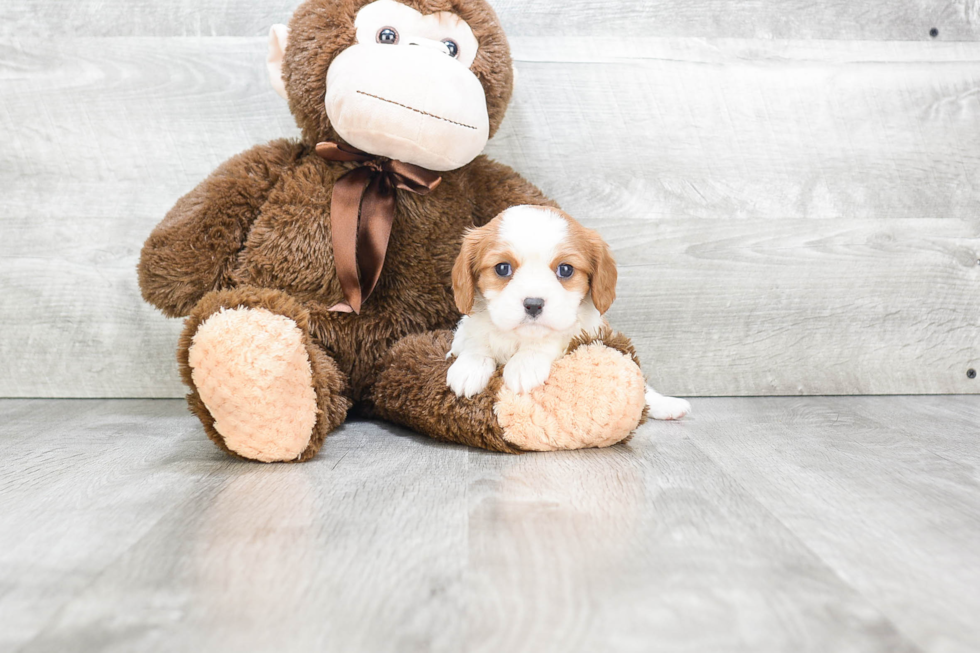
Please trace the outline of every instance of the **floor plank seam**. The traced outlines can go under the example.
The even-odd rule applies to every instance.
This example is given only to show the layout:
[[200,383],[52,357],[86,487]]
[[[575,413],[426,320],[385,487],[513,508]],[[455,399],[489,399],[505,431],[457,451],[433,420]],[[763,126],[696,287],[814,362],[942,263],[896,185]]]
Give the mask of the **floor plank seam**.
[[777,515],[753,492],[730,474],[726,467],[704,449],[693,439],[688,436],[684,437],[720,471],[734,486],[738,488],[754,501],[759,508],[779,524],[798,544],[801,548],[813,556],[815,560],[819,560],[824,569],[873,609],[881,620],[891,626],[910,645],[919,653],[926,653],[926,649],[895,622],[891,616],[882,610],[880,606],[859,590],[821,555],[802,539],[799,533]]
[[[111,570],[117,567],[118,563],[145,541],[164,520],[205,494],[206,488],[202,487],[185,500],[178,503],[163,513],[146,528],[145,532],[117,555],[74,593],[72,597],[65,599],[54,614],[46,620],[35,635],[17,649],[18,653],[22,652],[36,642],[48,632],[51,626],[57,623],[67,610]],[[235,461],[216,461],[218,466],[212,469],[198,480],[198,485],[215,476]],[[185,439],[190,441],[191,437]]]

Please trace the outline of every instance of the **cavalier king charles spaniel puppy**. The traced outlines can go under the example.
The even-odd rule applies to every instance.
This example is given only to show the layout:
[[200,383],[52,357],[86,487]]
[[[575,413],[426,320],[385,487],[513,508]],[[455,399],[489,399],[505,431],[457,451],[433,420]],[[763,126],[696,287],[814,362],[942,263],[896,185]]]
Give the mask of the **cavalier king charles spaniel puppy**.
[[[457,307],[464,316],[457,326],[449,357],[456,357],[447,374],[448,385],[458,396],[471,397],[483,391],[498,365],[504,365],[503,382],[517,393],[526,393],[546,382],[553,362],[562,356],[572,340],[584,332],[594,334],[607,323],[602,316],[614,301],[618,270],[609,248],[597,232],[584,227],[561,210],[540,206],[518,206],[507,209],[483,227],[468,231],[451,274]],[[690,404],[682,399],[664,397],[648,387],[646,397],[653,419],[679,419],[689,412]]]

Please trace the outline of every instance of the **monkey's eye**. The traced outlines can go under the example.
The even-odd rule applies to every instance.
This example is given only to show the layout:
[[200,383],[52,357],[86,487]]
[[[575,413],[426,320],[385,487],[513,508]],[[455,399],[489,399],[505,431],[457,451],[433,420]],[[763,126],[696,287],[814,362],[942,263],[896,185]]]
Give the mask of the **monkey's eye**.
[[376,39],[378,43],[385,44],[397,44],[399,39],[398,31],[391,27],[383,27],[378,31]]
[[558,266],[557,271],[557,276],[562,279],[567,279],[571,277],[574,273],[574,269],[571,265],[562,263]]
[[453,39],[447,39],[442,42],[447,46],[447,48],[450,56],[454,58],[458,57],[459,51],[459,46]]
[[496,274],[500,277],[507,277],[511,276],[512,272],[512,267],[510,263],[504,262],[496,265],[495,270]]

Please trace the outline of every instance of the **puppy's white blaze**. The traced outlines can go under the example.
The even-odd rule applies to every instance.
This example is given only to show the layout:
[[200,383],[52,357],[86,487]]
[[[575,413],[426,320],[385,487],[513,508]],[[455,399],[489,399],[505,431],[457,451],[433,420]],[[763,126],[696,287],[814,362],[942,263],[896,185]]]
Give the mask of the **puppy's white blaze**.
[[518,254],[529,260],[537,258],[546,258],[545,264],[549,263],[555,252],[568,235],[568,224],[561,215],[542,207],[518,206],[509,208],[502,213],[498,237],[512,246]]

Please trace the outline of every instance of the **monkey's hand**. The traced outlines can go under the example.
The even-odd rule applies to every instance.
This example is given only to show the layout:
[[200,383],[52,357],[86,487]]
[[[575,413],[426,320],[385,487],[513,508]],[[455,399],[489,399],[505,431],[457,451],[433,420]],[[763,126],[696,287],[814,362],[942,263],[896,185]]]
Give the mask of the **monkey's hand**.
[[280,140],[253,148],[228,160],[192,191],[182,197],[150,235],[143,248],[138,268],[140,285],[144,299],[159,308],[170,317],[186,316],[207,292],[225,287],[236,256],[246,239],[251,226],[282,172],[296,160],[302,148],[298,143]]

